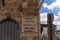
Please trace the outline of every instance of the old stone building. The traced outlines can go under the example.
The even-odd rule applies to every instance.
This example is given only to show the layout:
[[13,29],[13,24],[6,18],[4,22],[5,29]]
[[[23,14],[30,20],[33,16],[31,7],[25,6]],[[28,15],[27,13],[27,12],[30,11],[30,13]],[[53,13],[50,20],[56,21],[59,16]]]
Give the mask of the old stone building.
[[[45,40],[49,40],[49,33],[48,35],[49,29],[48,30],[49,25],[47,24],[41,24],[42,30],[42,38]],[[52,35],[53,40],[56,40],[56,33],[55,35],[56,30],[55,29],[56,25],[53,25],[52,29],[53,27],[53,33],[54,31],[53,37]]]
[[57,40],[59,39],[60,40],[60,30],[57,30],[56,33]]
[[50,13],[51,14],[47,14],[47,21],[45,18],[46,22],[44,24],[44,20],[42,24],[41,22],[41,29],[42,37],[40,37],[44,40],[56,40],[56,25],[53,24],[54,19],[54,15]]
[[48,40],[48,25],[46,24],[41,24],[42,30],[42,39],[44,40]]
[[39,24],[40,20],[39,15],[39,11],[40,5],[39,0],[0,0],[0,33],[1,37],[0,35],[0,40],[41,40],[40,37],[40,22]]

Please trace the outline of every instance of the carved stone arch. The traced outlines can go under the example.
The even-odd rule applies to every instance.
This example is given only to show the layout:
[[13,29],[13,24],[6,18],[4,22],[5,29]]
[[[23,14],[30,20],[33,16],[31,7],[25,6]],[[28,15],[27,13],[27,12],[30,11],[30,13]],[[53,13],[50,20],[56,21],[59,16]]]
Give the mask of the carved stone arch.
[[1,37],[0,35],[0,40],[20,40],[20,30],[19,32],[20,29],[18,24],[15,20],[11,19],[7,18],[9,19],[5,19],[0,22],[0,33]]
[[[18,17],[12,16],[11,19],[13,19],[15,21],[17,21],[15,22],[19,25],[20,29],[22,26],[22,17]],[[21,31],[21,29],[19,30]]]

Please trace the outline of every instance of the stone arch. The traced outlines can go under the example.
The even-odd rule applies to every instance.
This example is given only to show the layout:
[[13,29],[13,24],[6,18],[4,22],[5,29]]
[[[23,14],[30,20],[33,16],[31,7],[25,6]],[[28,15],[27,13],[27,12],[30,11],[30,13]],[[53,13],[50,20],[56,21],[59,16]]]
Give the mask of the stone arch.
[[19,26],[16,21],[15,21],[12,19],[5,19],[1,21],[0,24],[0,40],[20,40],[20,34],[19,29],[20,31]]

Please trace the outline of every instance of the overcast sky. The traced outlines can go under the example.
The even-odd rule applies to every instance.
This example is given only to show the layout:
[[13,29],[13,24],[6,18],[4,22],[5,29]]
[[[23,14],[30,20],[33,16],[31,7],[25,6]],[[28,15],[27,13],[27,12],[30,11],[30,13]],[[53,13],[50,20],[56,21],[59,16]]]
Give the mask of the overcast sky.
[[41,21],[40,19],[41,23],[42,24],[46,24],[47,22],[47,14],[49,13],[53,13],[54,15],[54,20],[53,24],[57,25],[57,30],[60,30],[60,17],[59,19],[60,15],[60,0],[44,0],[44,2],[41,8],[40,13]]

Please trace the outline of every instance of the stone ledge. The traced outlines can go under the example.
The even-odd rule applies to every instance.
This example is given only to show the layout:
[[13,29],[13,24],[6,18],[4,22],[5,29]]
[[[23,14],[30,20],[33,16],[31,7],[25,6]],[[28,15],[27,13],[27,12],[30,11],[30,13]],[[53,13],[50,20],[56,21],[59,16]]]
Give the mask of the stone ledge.
[[28,33],[24,34],[26,33],[22,33],[21,32],[20,37],[25,36],[35,36],[33,37],[38,36],[40,35],[38,33],[34,33],[28,34],[30,33],[26,34]]

